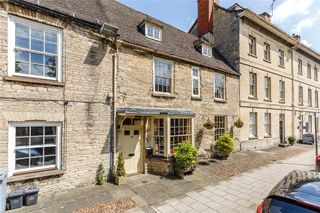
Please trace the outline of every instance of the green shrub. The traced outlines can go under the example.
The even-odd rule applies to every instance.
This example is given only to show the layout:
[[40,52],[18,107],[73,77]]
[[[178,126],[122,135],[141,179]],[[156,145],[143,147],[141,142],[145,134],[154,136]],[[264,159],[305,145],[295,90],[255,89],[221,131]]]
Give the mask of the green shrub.
[[289,136],[288,139],[289,143],[291,141],[292,142],[296,141],[296,138],[293,136]]
[[118,156],[117,167],[116,173],[118,175],[116,176],[123,177],[125,176],[125,164],[124,157],[122,152],[120,152]]
[[233,151],[235,144],[234,140],[231,138],[229,134],[225,133],[225,134],[219,137],[214,146],[214,149],[220,152],[225,155],[228,155]]
[[185,169],[191,167],[195,165],[197,161],[197,150],[190,142],[186,141],[178,145],[175,150],[175,157],[174,155],[175,161],[175,166],[179,168]]
[[96,180],[98,185],[103,185],[105,181],[105,171],[103,163],[100,163],[98,167]]

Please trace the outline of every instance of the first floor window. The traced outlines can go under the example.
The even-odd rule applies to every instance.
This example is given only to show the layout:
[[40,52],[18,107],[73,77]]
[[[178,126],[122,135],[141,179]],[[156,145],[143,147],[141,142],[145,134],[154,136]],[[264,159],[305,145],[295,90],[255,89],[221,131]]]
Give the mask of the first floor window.
[[258,96],[257,95],[257,81],[256,83],[257,77],[255,73],[251,73],[250,71],[249,76],[249,96],[254,97]]
[[319,98],[318,91],[315,91],[315,107],[318,108],[319,106]]
[[299,97],[299,105],[303,105],[303,87],[301,86],[299,86],[299,95],[298,93]]
[[225,75],[219,74],[215,74],[214,79],[215,77],[214,82],[214,89],[215,87],[214,92],[215,96],[214,97],[218,99],[225,99]]
[[285,63],[285,58],[284,51],[280,49],[279,50],[279,65],[282,67],[284,67]]
[[270,44],[266,43],[264,43],[264,60],[266,61],[270,61]]
[[285,102],[285,82],[281,80],[279,82],[279,88],[280,98],[280,102]]
[[172,150],[178,145],[183,142],[187,141],[191,143],[192,143],[192,122],[191,118],[171,118],[170,121],[170,149]]
[[256,55],[256,38],[252,36],[249,36],[249,45],[248,43],[249,47],[249,54],[254,55]]
[[165,145],[164,147],[165,136],[165,132],[164,119],[160,119],[162,118],[158,119],[154,119],[154,153],[157,154],[163,155],[164,153]]
[[200,71],[198,67],[193,67],[192,70],[192,95],[195,96],[200,96]]
[[173,74],[172,67],[172,63],[169,61],[164,60],[160,59],[155,59],[154,62],[154,88],[155,92],[167,93],[171,93],[172,91],[172,72]]
[[224,116],[215,116],[214,121],[215,126],[215,130],[214,134],[215,132],[214,138],[215,136],[215,140],[218,140],[220,136],[222,136],[226,131],[226,117]]
[[318,71],[317,67],[314,67],[314,80],[317,81],[318,81]]
[[11,16],[9,17],[9,34],[8,38],[9,58],[9,75],[17,75],[29,77],[35,77],[55,80],[59,80],[60,65],[61,63],[60,58],[61,48],[61,30],[34,22]]
[[264,81],[265,87],[265,98],[269,100],[271,100],[271,78],[266,76],[265,79],[265,83]]
[[308,89],[308,106],[312,106],[312,93],[311,89]]
[[253,112],[250,112],[249,131],[249,136],[250,138],[254,138],[257,137],[257,113]]
[[310,78],[311,78],[311,64],[308,63],[307,68],[307,77]]
[[271,113],[265,113],[264,117],[264,121],[265,135],[266,136],[268,137],[271,136]]
[[298,74],[302,75],[303,73],[303,64],[301,59],[298,59]]
[[59,168],[60,155],[59,151],[60,143],[61,132],[60,128],[60,124],[44,123],[32,123],[28,124],[13,124],[10,126],[9,137],[10,137],[9,146],[10,151],[9,154],[13,153],[13,156],[8,156],[13,162],[11,161],[12,166],[9,166],[11,171],[18,172],[48,168]]

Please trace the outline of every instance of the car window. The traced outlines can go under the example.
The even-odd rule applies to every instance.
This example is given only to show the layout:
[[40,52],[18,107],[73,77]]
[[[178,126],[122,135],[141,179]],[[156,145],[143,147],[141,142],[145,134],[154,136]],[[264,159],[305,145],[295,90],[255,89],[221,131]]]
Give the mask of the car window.
[[282,200],[272,199],[271,204],[269,208],[269,213],[316,213],[316,211],[311,210],[297,204],[291,203],[292,202],[287,202]]

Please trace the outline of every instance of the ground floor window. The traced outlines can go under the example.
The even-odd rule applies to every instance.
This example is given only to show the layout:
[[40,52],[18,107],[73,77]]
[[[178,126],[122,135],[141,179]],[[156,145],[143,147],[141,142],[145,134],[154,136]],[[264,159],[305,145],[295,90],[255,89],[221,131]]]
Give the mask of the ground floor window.
[[250,117],[249,132],[249,136],[250,138],[254,138],[257,137],[257,113],[253,112],[250,112]]
[[217,139],[224,134],[226,130],[226,116],[215,116],[214,120],[215,128],[214,134],[215,140],[219,140]]
[[165,136],[164,119],[154,119],[154,153],[157,154],[163,155],[164,154],[165,146],[164,147]]
[[172,150],[178,145],[182,142],[187,141],[193,142],[192,141],[192,119],[190,118],[171,118],[170,121],[170,149]]
[[59,168],[60,156],[59,150],[60,146],[61,128],[60,124],[46,123],[30,123],[20,124],[10,124],[9,137],[9,168],[11,172],[22,172],[32,170],[42,169],[47,168]]
[[264,123],[265,135],[266,137],[270,137],[271,135],[271,113],[265,113],[264,118]]

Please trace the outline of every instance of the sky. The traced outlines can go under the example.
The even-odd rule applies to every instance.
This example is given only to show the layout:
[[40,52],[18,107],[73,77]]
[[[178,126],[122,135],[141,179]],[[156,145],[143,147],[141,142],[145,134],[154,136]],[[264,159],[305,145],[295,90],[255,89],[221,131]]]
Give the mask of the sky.
[[[320,0],[275,0],[273,9],[272,23],[278,26],[290,35],[294,33],[300,35],[302,43],[320,53]],[[117,0],[120,2],[130,7],[147,14],[171,25],[187,32],[197,17],[197,0]],[[267,12],[272,14],[271,4],[274,0],[220,0],[220,5],[227,8],[236,3],[257,13]]]

